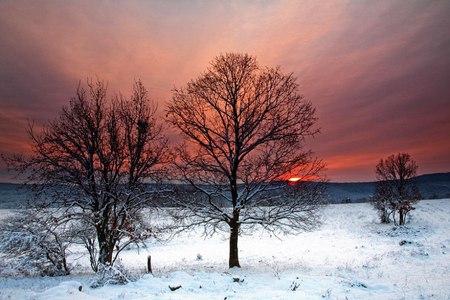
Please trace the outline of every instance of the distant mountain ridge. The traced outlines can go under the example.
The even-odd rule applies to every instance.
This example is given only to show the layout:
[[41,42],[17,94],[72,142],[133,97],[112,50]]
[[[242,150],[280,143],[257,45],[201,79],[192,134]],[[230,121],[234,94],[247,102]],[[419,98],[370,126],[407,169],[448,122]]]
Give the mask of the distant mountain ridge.
[[[374,192],[376,182],[350,182],[346,183],[328,182],[326,185],[326,199],[332,203],[344,203],[367,202],[373,194]],[[429,199],[450,198],[450,172],[445,173],[437,173],[421,175],[417,176],[416,179],[421,194],[424,199]]]
[[[374,193],[375,186],[375,182],[349,182],[345,183],[329,182],[324,184],[326,185],[325,198],[331,203],[348,203],[367,202]],[[420,192],[424,199],[435,199],[450,198],[450,172],[446,173],[437,173],[421,175],[416,177]],[[0,183],[0,209],[13,209],[19,207],[26,202],[27,192],[20,184],[8,183]]]

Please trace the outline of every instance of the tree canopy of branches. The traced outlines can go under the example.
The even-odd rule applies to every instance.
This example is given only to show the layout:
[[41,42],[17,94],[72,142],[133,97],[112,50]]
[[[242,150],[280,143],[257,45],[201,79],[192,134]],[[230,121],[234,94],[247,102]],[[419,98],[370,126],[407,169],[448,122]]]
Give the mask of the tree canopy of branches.
[[140,210],[152,200],[153,192],[145,182],[156,182],[164,169],[164,165],[169,159],[167,142],[162,133],[162,126],[156,122],[156,106],[149,100],[148,93],[141,82],[137,81],[134,85],[132,96],[127,99],[120,95],[107,100],[107,85],[100,81],[87,81],[87,88],[79,87],[67,106],[62,109],[59,118],[44,125],[43,129],[38,132],[30,125],[28,133],[31,138],[33,153],[32,157],[16,156],[7,160],[11,168],[30,175],[27,180],[35,185],[37,203],[45,203],[58,208],[58,219],[61,223],[70,222],[72,231],[86,247],[90,255],[92,268],[97,272],[99,264],[112,265],[120,252],[131,243],[139,244],[152,235],[152,229],[143,221]]
[[321,161],[313,157],[312,152],[304,148],[306,138],[319,132],[314,127],[317,120],[313,106],[298,93],[298,85],[293,74],[283,74],[279,68],[260,67],[254,57],[246,54],[229,53],[215,58],[206,72],[188,83],[186,87],[174,90],[173,99],[168,108],[166,120],[183,133],[187,141],[178,148],[179,158],[176,165],[179,177],[193,185],[200,196],[180,204],[185,208],[177,211],[179,221],[186,226],[204,226],[206,234],[213,234],[217,230],[230,231],[229,267],[240,267],[238,252],[238,237],[243,229],[259,225],[272,232],[292,233],[301,230],[313,228],[317,223],[320,194],[316,184],[303,184],[304,193],[281,193],[274,191],[286,188],[286,176],[294,174],[305,179],[317,178],[322,167]]
[[396,155],[391,155],[385,159],[381,159],[376,168],[376,172],[377,182],[375,192],[372,203],[379,213],[380,219],[382,223],[389,223],[391,214],[394,220],[397,225],[395,214],[398,213],[398,225],[404,225],[406,221],[406,217],[409,212],[414,209],[413,204],[418,202],[421,197],[417,186],[414,180],[418,167],[416,163],[408,153],[399,153]]

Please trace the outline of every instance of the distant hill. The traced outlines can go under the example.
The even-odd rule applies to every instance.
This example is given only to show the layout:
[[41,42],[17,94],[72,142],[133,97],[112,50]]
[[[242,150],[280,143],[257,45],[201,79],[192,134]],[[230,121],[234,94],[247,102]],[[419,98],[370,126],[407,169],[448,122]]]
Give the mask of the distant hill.
[[374,192],[375,186],[375,182],[366,182],[344,183],[340,183],[331,182],[324,184],[326,185],[325,198],[331,203],[348,203],[367,202]]
[[[332,203],[348,203],[367,202],[374,193],[375,182],[338,183],[334,182],[325,183],[326,187],[325,198]],[[450,172],[446,173],[437,173],[418,176],[416,179],[418,183],[420,191],[424,199],[429,199],[450,198]],[[15,209],[26,203],[27,191],[21,184],[4,183],[0,183],[0,209]]]
[[0,209],[12,209],[17,208],[26,203],[27,196],[27,191],[22,184],[6,183],[0,183]]
[[[375,182],[338,183],[330,182],[326,184],[326,197],[331,203],[362,202],[366,202],[373,195],[375,187]],[[420,192],[424,199],[429,199],[450,198],[450,172],[446,173],[438,173],[422,175],[416,177]]]
[[446,173],[439,173],[423,175],[417,177],[418,185],[419,185],[419,189],[423,197],[429,199],[450,198],[450,172]]

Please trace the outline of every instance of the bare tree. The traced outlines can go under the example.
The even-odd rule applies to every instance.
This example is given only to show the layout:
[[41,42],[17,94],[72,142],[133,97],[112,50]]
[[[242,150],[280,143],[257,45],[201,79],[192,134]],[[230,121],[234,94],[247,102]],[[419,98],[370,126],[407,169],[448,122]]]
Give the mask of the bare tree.
[[162,127],[156,121],[156,107],[149,101],[148,94],[141,82],[135,82],[132,96],[128,100],[119,95],[108,102],[106,85],[102,81],[93,82],[88,80],[87,89],[80,86],[68,106],[63,108],[59,118],[45,125],[38,134],[31,125],[29,131],[34,154],[30,157],[17,156],[7,159],[9,166],[18,171],[30,174],[27,180],[35,185],[36,199],[59,208],[60,222],[72,222],[71,230],[76,231],[90,253],[92,268],[97,272],[99,264],[113,264],[120,252],[131,243],[140,243],[152,235],[152,230],[142,219],[141,210],[152,202],[153,185],[145,184],[157,181],[169,156],[166,139],[162,136]]
[[398,211],[398,225],[404,225],[406,221],[406,217],[409,212],[414,209],[413,204],[418,202],[421,197],[417,186],[414,180],[418,167],[416,163],[408,153],[399,153],[380,160],[376,167],[376,176],[378,181],[372,203],[379,212],[381,223],[390,223],[390,216],[393,215],[394,223],[397,223],[395,215]]
[[176,166],[181,178],[191,184],[197,192],[196,198],[180,203],[185,209],[177,210],[179,222],[187,226],[205,226],[205,233],[212,234],[219,230],[230,231],[229,267],[240,267],[238,252],[238,238],[243,229],[259,225],[272,232],[292,233],[302,229],[312,229],[317,223],[317,212],[321,190],[313,183],[302,185],[303,193],[285,193],[277,192],[286,188],[286,181],[279,182],[292,174],[307,180],[317,178],[323,164],[313,157],[311,151],[304,149],[305,138],[319,132],[313,126],[317,120],[314,107],[299,94],[296,79],[292,74],[284,74],[277,68],[260,67],[253,56],[231,53],[216,57],[208,70],[195,80],[190,81],[184,88],[174,90],[172,103],[168,106],[167,121],[181,131],[186,138],[186,142],[178,149],[179,159]]

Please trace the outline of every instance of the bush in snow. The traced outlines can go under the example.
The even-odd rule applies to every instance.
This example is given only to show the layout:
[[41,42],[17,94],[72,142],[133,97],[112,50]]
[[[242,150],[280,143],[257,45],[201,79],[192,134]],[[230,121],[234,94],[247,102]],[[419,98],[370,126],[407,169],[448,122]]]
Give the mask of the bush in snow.
[[35,210],[23,210],[20,214],[14,215],[5,220],[0,229],[2,242],[0,245],[0,250],[9,262],[19,273],[27,275],[58,276],[67,275],[71,272],[66,259],[66,253],[67,249],[70,244],[70,237],[60,234],[60,230],[57,218],[47,215],[45,211],[39,212]]
[[126,271],[120,262],[113,266],[109,265],[99,265],[98,270],[94,277],[91,280],[90,285],[92,288],[96,288],[101,287],[107,285],[123,285],[135,280],[137,279]]

